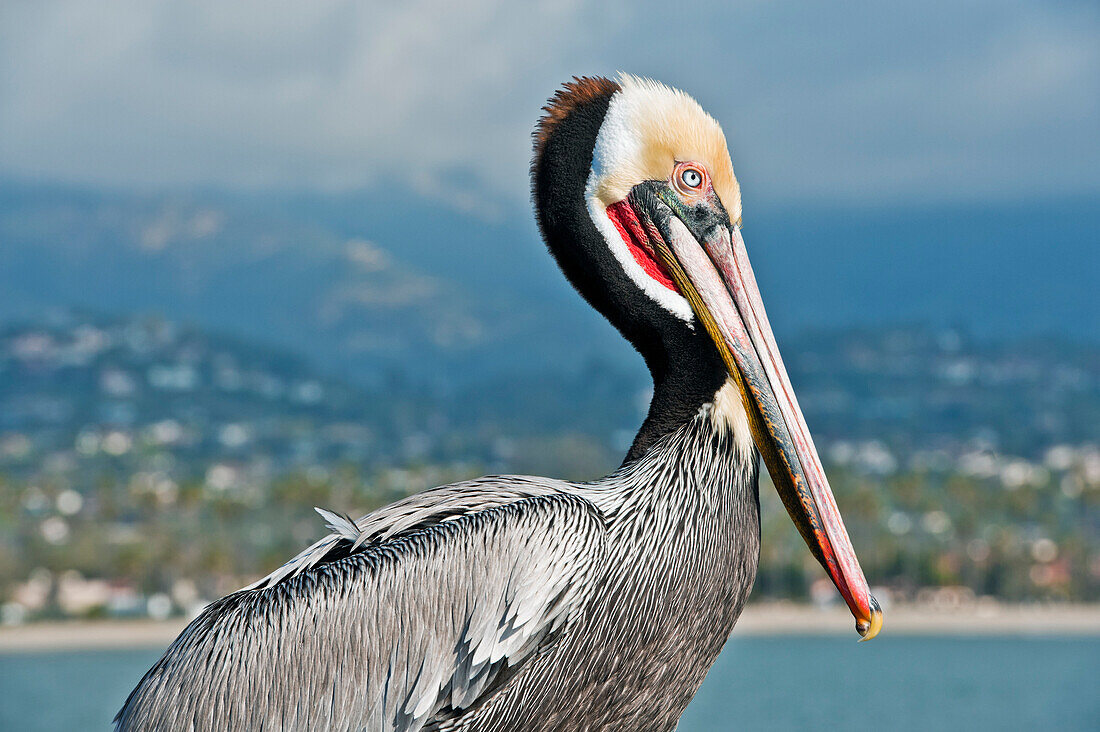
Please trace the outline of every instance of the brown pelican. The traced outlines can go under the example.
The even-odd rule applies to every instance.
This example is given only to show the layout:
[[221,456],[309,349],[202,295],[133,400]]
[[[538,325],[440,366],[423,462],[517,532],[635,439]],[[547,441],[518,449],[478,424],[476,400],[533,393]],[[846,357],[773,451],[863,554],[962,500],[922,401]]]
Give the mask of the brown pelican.
[[691,97],[651,80],[576,78],[550,99],[534,136],[533,200],[544,241],[571,283],[643,355],[655,382],[650,410],[619,470],[590,484],[523,476],[490,477],[428,490],[355,520],[324,512],[333,531],[268,577],[212,604],[185,629],[132,692],[116,719],[121,730],[300,729],[433,731],[486,730],[672,730],[725,643],[753,585],[759,554],[758,462],[761,456],[791,516],[852,612],[864,640],[878,634],[883,617],[859,566],[772,335],[740,232],[741,197],[722,130]]

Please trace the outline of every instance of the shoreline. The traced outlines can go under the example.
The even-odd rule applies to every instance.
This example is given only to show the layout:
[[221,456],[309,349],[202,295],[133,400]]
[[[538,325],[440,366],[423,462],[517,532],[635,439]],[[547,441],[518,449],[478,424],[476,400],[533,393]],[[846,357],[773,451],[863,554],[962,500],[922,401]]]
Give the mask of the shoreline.
[[[896,605],[884,608],[885,619],[880,638],[891,636],[1100,636],[1100,604],[1038,605],[985,604],[980,603],[956,608],[946,608],[915,605]],[[746,607],[734,630],[734,635],[753,636],[801,635],[856,635],[852,616],[845,607],[820,608],[792,603],[760,603]]]
[[[892,636],[987,636],[994,635],[1032,637],[1071,636],[1100,636],[1100,605],[1019,606],[978,604],[955,609],[932,608],[920,606],[894,606],[885,610],[885,625],[880,639]],[[186,625],[187,621],[181,618],[164,621],[140,620],[46,622],[0,628],[0,654],[100,650],[123,650],[154,649],[166,647]],[[756,603],[746,607],[734,630],[734,637],[813,635],[846,636],[856,639],[852,618],[845,608],[821,608],[790,603]]]

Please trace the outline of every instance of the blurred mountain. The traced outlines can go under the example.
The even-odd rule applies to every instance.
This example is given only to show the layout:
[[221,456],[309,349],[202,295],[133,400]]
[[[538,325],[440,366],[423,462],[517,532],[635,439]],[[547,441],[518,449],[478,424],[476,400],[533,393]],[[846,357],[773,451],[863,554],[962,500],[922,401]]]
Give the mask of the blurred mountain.
[[[1100,338],[1100,299],[1094,296],[1096,272],[1100,270],[1100,198],[1048,199],[1039,194],[1025,203],[986,204],[962,202],[953,205],[865,208],[808,201],[778,205],[746,198],[743,230],[769,314],[780,337],[811,329],[895,325],[901,322],[962,329],[981,339],[1044,335],[1095,341]],[[525,212],[488,218],[454,212],[435,202],[395,191],[316,196],[288,196],[277,199],[279,207],[348,236],[370,236],[423,271],[495,297],[510,296],[530,305],[540,329],[552,330],[561,317],[574,329],[573,347],[583,348],[607,335],[567,285],[544,251],[531,215]]]
[[[576,375],[593,361],[610,363],[640,379],[644,371],[625,343],[571,291],[545,251],[529,216],[471,207],[461,211],[407,191],[382,190],[333,195],[204,193],[142,195],[10,182],[0,184],[0,319],[34,315],[55,307],[87,308],[106,313],[146,312],[293,350],[332,374],[375,386],[394,376],[454,389],[489,375],[556,371]],[[1016,205],[884,210],[837,209],[815,204],[756,212],[748,201],[745,234],[780,343],[806,329],[921,323],[935,328],[959,327],[981,339],[1043,334],[1089,341],[1100,335],[1100,298],[1095,298],[1095,273],[1099,268],[1100,208],[1093,199]]]
[[[375,384],[392,372],[421,382],[456,383],[466,374],[509,368],[515,362],[529,365],[564,347],[554,334],[571,336],[566,330],[531,328],[542,305],[536,297],[520,297],[525,288],[480,290],[472,283],[447,275],[446,267],[420,268],[418,254],[364,235],[337,230],[272,199],[250,199],[228,196],[143,196],[40,187],[4,186],[0,196],[0,319],[35,317],[51,309],[75,307],[106,313],[148,312],[295,351],[332,373]],[[430,248],[446,248],[447,242],[435,237]]]

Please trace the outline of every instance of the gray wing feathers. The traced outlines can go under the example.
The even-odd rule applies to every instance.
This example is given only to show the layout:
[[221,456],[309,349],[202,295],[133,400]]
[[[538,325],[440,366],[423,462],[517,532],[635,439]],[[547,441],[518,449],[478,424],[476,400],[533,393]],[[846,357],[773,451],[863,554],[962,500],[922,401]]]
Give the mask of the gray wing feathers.
[[268,576],[244,589],[256,589],[270,586],[311,568],[324,559],[328,552],[341,540],[351,539],[355,549],[370,542],[382,542],[424,523],[438,524],[466,515],[538,495],[547,496],[572,491],[572,486],[564,482],[526,476],[489,477],[439,487],[413,495],[366,515],[354,523],[350,518],[322,509],[317,509],[333,533],[310,546]]
[[360,532],[355,522],[350,517],[333,512],[319,507],[315,507],[315,511],[326,520],[326,524],[332,531],[334,535],[354,541],[357,541],[360,537]]
[[[218,601],[191,624],[136,688],[119,716],[119,729],[325,729],[415,732],[434,716],[470,706],[564,628],[585,601],[590,575],[602,565],[604,532],[602,519],[588,501],[544,487],[477,492],[466,486],[466,509],[460,511],[456,493],[437,493],[445,519],[386,541],[366,543],[357,554],[306,568],[300,566],[261,589],[245,590]],[[397,509],[413,528],[424,521],[430,510],[422,503]],[[355,524],[360,533],[378,529],[369,516]],[[351,528],[337,521],[342,537],[350,539]]]

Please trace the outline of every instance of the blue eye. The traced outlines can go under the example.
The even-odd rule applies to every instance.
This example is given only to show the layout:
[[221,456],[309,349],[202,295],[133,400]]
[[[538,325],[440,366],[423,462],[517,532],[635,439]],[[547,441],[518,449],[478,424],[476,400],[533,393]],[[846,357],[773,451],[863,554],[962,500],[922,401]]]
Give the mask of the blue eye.
[[692,168],[686,168],[681,174],[681,180],[684,185],[691,189],[697,189],[702,186],[703,180],[701,173],[697,170]]

